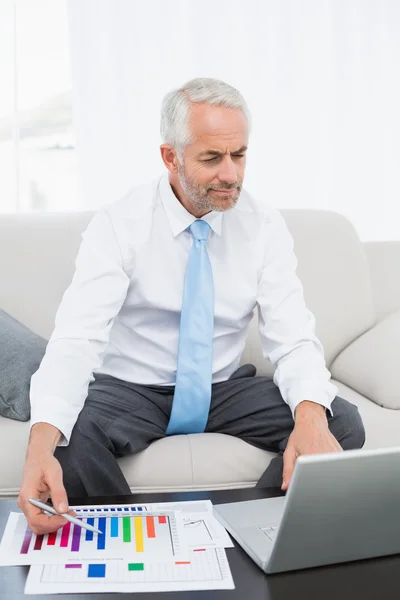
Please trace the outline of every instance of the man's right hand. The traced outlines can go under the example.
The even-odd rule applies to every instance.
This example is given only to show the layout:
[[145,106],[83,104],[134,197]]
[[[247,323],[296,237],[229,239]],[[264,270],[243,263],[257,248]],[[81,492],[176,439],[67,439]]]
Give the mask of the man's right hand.
[[[41,499],[45,503],[50,495],[54,507],[59,513],[68,512],[68,498],[63,484],[62,469],[60,464],[53,454],[61,435],[57,428],[45,423],[38,423],[32,428],[30,442],[28,447],[20,493],[18,500],[18,505],[24,513],[33,532],[37,534],[43,534],[58,530],[67,522],[62,516],[46,516],[42,510],[34,506],[29,502],[29,498]],[[71,510],[69,514],[74,514]]]

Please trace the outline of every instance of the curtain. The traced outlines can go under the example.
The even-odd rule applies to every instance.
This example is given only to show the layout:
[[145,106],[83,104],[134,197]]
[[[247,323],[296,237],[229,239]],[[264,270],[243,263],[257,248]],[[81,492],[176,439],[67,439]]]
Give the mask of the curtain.
[[240,89],[249,104],[253,122],[244,187],[261,200],[278,208],[314,208],[336,210],[351,220],[362,240],[400,239],[400,191],[400,2],[396,0],[173,0],[69,0],[69,26],[76,129],[83,207],[94,209],[117,199],[132,186],[148,181],[164,171],[159,152],[159,123],[162,98],[167,92],[192,78],[202,76],[220,78]]

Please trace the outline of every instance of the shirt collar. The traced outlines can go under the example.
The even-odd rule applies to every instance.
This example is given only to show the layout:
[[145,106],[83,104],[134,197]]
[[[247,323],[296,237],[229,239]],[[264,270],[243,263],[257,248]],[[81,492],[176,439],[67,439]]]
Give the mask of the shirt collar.
[[[176,197],[170,184],[168,173],[167,173],[162,176],[160,183],[160,192],[161,200],[167,215],[172,231],[174,237],[175,237],[190,226],[196,219],[193,215],[189,213]],[[202,217],[201,219],[207,222],[213,231],[220,236],[222,229],[222,222],[223,212],[211,211]]]

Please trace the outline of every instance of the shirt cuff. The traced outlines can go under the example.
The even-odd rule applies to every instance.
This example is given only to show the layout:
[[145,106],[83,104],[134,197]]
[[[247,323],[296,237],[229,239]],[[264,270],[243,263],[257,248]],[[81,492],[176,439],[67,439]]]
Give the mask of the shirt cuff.
[[[52,397],[41,397],[39,407],[36,401],[31,403],[31,418],[30,425],[31,429],[36,423],[47,423],[57,428],[62,434],[57,446],[67,446],[69,443],[73,428],[77,418],[65,401],[64,399]],[[66,410],[62,410],[64,406]]]
[[292,412],[293,420],[295,417],[295,411],[300,402],[307,401],[313,402],[322,406],[330,412],[331,416],[333,416],[333,412],[331,408],[331,405],[338,392],[338,388],[331,383],[324,384],[312,382],[304,382],[297,385],[288,391],[287,398],[287,402]]

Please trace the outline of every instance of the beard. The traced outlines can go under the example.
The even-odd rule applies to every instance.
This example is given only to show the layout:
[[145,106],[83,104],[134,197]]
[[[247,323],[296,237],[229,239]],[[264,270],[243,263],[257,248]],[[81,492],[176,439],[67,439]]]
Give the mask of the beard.
[[[198,182],[186,175],[183,165],[179,165],[178,176],[180,184],[186,196],[198,210],[216,211],[223,212],[234,207],[238,201],[242,185],[242,180],[232,184],[227,184],[216,186],[201,185]],[[211,190],[226,191],[227,196],[212,196]]]

